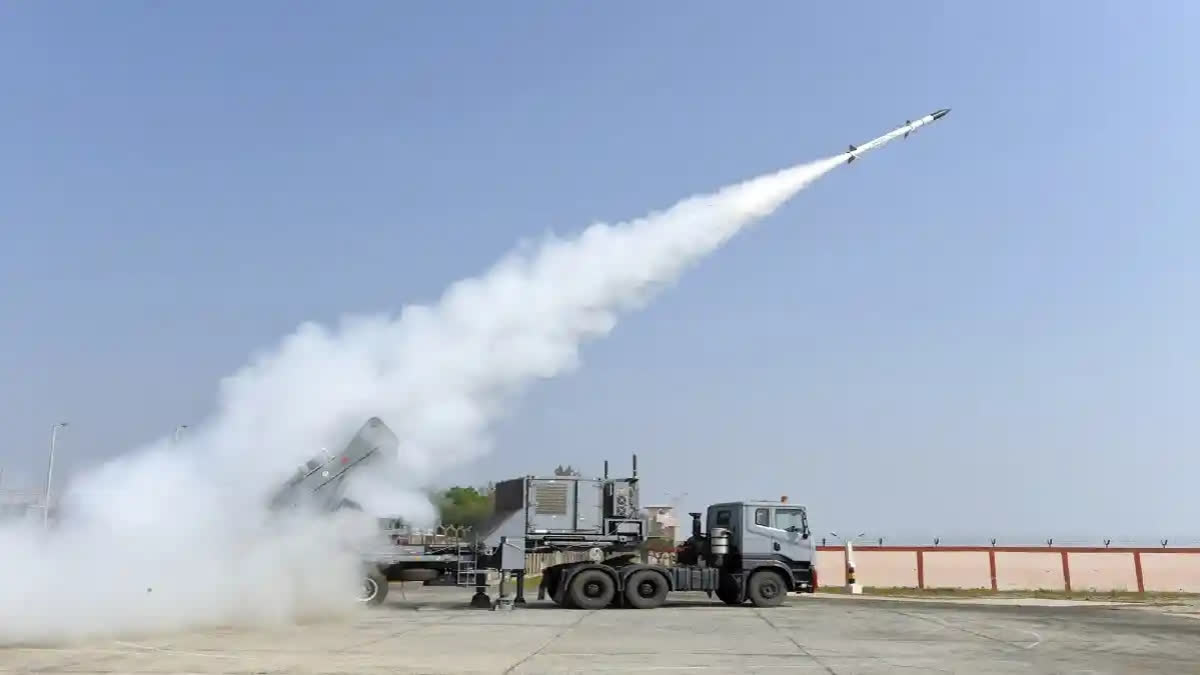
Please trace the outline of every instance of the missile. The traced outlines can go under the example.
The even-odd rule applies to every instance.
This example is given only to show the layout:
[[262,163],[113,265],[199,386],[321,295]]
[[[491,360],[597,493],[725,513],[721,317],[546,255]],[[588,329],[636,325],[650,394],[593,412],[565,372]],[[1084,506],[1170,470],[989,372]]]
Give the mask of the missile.
[[940,119],[950,112],[949,108],[935,111],[916,120],[909,120],[903,125],[883,135],[858,146],[850,145],[847,153],[849,156],[846,163],[852,162],[864,153],[882,146],[898,137],[907,138],[911,133],[924,126]]

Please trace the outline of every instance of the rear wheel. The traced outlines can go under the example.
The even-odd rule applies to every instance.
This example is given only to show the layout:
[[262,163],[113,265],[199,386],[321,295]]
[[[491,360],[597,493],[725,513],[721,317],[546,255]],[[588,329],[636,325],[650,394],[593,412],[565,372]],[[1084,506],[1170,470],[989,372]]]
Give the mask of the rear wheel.
[[606,608],[615,596],[615,585],[611,577],[602,570],[594,569],[588,569],[576,574],[569,584],[568,595],[571,605],[577,608],[593,610]]
[[387,596],[389,588],[387,579],[378,569],[371,569],[366,571],[362,580],[359,601],[369,606],[377,606],[383,603]]
[[753,605],[760,607],[769,607],[781,605],[786,597],[787,589],[783,576],[774,570],[761,570],[751,575],[748,586],[747,593]]
[[627,578],[624,593],[625,599],[629,606],[639,609],[656,608],[664,604],[669,590],[666,578],[662,575],[647,568],[633,573]]

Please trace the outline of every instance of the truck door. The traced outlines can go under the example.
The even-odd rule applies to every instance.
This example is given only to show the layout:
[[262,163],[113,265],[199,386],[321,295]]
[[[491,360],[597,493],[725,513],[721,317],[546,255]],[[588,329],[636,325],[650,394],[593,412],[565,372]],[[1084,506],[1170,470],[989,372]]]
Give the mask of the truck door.
[[805,510],[801,507],[775,507],[773,511],[774,525],[774,531],[778,533],[776,541],[778,545],[775,552],[794,562],[812,561],[813,555],[813,547],[808,526]]
[[771,529],[772,520],[770,507],[746,505],[744,513],[745,523],[745,533],[743,537],[743,560],[759,560],[772,558],[776,555],[773,545],[776,533]]
[[746,558],[769,559],[777,559],[791,561],[809,561],[811,557],[811,543],[807,538],[808,531],[804,509],[797,507],[778,507],[756,506],[747,508],[748,513],[747,534],[745,541]]

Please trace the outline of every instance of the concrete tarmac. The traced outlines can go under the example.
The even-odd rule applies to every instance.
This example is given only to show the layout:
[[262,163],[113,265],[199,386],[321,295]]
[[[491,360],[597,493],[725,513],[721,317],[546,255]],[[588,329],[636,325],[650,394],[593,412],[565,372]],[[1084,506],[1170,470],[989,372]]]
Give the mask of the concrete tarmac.
[[1173,673],[1200,672],[1200,620],[1143,607],[1113,606],[1089,607],[976,605],[861,598],[851,600],[804,596],[791,598],[780,608],[727,607],[700,594],[681,594],[666,607],[655,610],[568,611],[534,599],[523,609],[491,611],[466,609],[469,591],[452,588],[409,588],[404,599],[396,586],[384,607],[363,610],[355,619],[270,630],[217,630],[125,640],[106,640],[61,647],[0,647],[0,673],[38,673],[375,674],[424,673],[733,673]]

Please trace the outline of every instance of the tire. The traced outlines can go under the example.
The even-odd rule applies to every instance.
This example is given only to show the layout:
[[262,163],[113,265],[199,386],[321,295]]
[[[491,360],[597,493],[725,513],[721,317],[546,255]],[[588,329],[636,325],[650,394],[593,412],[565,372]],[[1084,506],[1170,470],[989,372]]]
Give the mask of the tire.
[[747,594],[752,604],[757,607],[772,607],[781,605],[786,598],[787,592],[786,582],[781,574],[773,570],[761,570],[751,575],[748,586]]
[[581,609],[591,610],[602,609],[608,606],[615,596],[615,585],[612,578],[604,571],[597,569],[589,569],[576,574],[569,584],[568,595],[571,606]]
[[397,571],[396,576],[398,581],[427,582],[437,579],[439,575],[439,571],[435,569],[423,568],[406,568]]
[[658,607],[664,604],[669,591],[667,580],[663,575],[647,568],[633,573],[626,580],[624,592],[624,597],[628,606],[637,609],[649,609]]
[[543,571],[539,595],[544,587],[545,599],[549,600],[557,606],[566,607],[569,605],[569,598],[565,593],[561,601],[557,597],[561,580],[561,573],[558,569],[550,570]]
[[379,570],[371,569],[364,574],[362,581],[362,587],[358,600],[368,606],[377,606],[382,604],[387,597],[389,588],[387,579]]
[[740,589],[736,578],[728,574],[722,574],[719,580],[718,587],[715,593],[720,600],[728,605],[739,605],[743,602],[739,599]]

